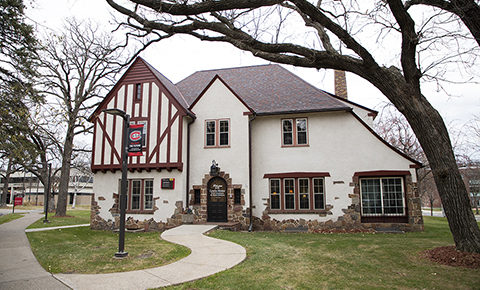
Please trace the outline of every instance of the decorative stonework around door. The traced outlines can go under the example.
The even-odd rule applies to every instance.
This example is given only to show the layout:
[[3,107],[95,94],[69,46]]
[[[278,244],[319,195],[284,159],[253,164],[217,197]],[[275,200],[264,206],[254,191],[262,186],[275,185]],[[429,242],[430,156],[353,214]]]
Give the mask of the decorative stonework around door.
[[[244,213],[243,207],[245,206],[244,195],[244,191],[241,184],[232,184],[232,180],[229,175],[222,171],[220,171],[217,176],[211,176],[210,174],[206,174],[202,180],[202,185],[193,185],[190,191],[189,201],[189,205],[193,208],[196,215],[195,222],[238,222]],[[226,185],[226,190],[223,202],[221,196],[209,196],[209,188],[215,184],[221,183],[223,181]],[[234,193],[235,190],[240,190],[241,194],[241,199],[239,204],[235,204]],[[222,213],[222,221],[220,221],[218,210],[221,206],[220,202],[222,201],[227,214]],[[195,191],[200,191],[200,196],[199,203],[195,203]],[[214,192],[214,195],[221,195],[222,191]]]

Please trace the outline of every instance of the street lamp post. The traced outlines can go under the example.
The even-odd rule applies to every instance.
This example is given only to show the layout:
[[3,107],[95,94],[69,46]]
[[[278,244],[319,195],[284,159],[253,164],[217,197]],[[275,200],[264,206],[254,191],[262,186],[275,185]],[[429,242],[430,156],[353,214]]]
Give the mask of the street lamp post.
[[127,180],[128,162],[128,138],[129,124],[130,116],[122,110],[118,109],[106,109],[101,111],[113,115],[119,116],[123,118],[124,122],[123,150],[122,153],[122,179],[121,183],[120,206],[120,214],[119,237],[119,249],[117,253],[115,253],[115,258],[125,258],[129,253],[124,251],[125,233],[126,200]]
[[48,219],[49,199],[50,188],[51,168],[51,163],[49,163],[47,164],[49,169],[48,172],[48,176],[47,187],[46,194],[44,191],[44,198],[46,198],[45,203],[45,219],[42,221],[45,223],[50,223],[50,221]]

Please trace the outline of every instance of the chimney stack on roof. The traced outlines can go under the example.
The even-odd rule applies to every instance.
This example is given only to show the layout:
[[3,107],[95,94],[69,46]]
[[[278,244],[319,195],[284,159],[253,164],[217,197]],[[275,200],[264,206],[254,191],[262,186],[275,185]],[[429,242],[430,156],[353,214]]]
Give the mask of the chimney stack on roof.
[[335,95],[342,98],[347,99],[348,99],[347,89],[346,80],[346,76],[345,71],[338,70],[334,70],[335,88]]

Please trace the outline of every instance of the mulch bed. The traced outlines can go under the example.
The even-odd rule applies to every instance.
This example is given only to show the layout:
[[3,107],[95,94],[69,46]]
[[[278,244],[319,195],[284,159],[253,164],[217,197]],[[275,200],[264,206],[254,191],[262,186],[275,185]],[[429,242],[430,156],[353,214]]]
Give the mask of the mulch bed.
[[443,247],[439,247],[429,250],[422,252],[421,256],[433,262],[455,267],[461,267],[473,269],[480,269],[480,254],[474,253],[461,252],[456,250],[455,246],[445,246]]

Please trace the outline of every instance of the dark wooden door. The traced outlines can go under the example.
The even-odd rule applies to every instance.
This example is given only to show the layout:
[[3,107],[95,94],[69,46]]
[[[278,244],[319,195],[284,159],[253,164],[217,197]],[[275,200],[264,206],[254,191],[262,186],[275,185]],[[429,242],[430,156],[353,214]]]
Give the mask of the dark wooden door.
[[208,183],[208,193],[207,216],[207,222],[227,222],[227,186],[226,182],[223,178],[219,177],[213,177]]

